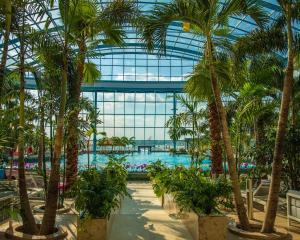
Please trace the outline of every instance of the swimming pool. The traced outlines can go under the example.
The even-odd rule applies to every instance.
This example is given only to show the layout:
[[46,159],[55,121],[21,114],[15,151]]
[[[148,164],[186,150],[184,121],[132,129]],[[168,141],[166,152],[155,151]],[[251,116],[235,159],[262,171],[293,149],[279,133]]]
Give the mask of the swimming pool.
[[[134,152],[134,153],[126,155],[126,161],[124,164],[126,168],[129,172],[144,172],[147,165],[158,160],[160,160],[167,166],[171,168],[176,167],[174,166],[182,165],[189,168],[191,161],[191,156],[182,154],[178,155],[171,154],[168,152]],[[96,155],[90,154],[90,165],[97,168],[101,167],[105,165],[108,159],[108,155],[98,154]],[[88,154],[80,154],[78,162],[78,168],[81,170],[86,169],[88,165]],[[204,171],[211,171],[211,160],[207,159],[203,159],[199,167]],[[245,171],[250,170],[256,166],[250,163],[242,163],[240,166],[240,170]],[[116,155],[115,156],[119,157],[124,155]],[[226,169],[227,171],[227,164]]]
[[[155,161],[160,160],[169,167],[174,167],[178,165],[182,165],[188,167],[190,164],[191,159],[189,155],[173,155],[167,152],[133,152],[135,153],[125,155],[121,155],[115,154],[116,157],[126,156],[125,167],[130,171],[143,171],[148,164]],[[97,155],[90,154],[90,165],[94,167],[99,167],[104,166],[107,162],[109,156],[102,154],[95,154]],[[88,160],[88,154],[80,154],[78,161],[78,168],[83,169],[87,168]]]
[[[126,156],[126,160],[124,165],[129,172],[144,172],[147,165],[158,160],[160,160],[167,166],[171,168],[176,167],[174,166],[182,165],[186,167],[190,167],[191,157],[188,155],[182,154],[178,155],[174,155],[167,152],[135,152],[125,155],[121,155],[115,154],[116,157]],[[97,155],[90,154],[90,167],[102,168],[108,161],[108,156],[103,154],[95,154]],[[87,169],[88,165],[88,154],[80,154],[78,161],[78,169],[81,170]],[[206,159],[201,162],[200,166],[203,171],[211,171],[211,160]],[[37,168],[37,159],[31,159],[30,161],[26,160],[25,169],[33,169]],[[243,171],[247,171],[253,169],[255,165],[248,163],[242,163],[239,168]],[[61,169],[63,169],[65,161],[61,160]],[[14,161],[13,168],[16,169],[17,167],[17,161]],[[51,165],[49,161],[47,161],[47,169],[50,169]],[[226,165],[226,171],[228,168]]]

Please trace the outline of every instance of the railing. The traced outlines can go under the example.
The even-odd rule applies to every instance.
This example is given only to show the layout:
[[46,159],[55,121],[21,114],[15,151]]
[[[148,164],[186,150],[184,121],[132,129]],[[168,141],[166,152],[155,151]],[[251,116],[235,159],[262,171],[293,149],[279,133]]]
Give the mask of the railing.
[[290,220],[294,220],[295,221],[300,222],[300,193],[299,191],[289,190],[287,193],[287,214],[288,226],[290,226]]

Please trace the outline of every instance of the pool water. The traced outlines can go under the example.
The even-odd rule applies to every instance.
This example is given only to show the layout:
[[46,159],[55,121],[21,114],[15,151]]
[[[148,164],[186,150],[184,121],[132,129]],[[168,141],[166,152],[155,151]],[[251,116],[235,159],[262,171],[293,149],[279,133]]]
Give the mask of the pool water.
[[[171,168],[181,165],[189,168],[191,161],[191,156],[182,154],[176,155],[171,154],[168,152],[135,152],[124,155],[115,154],[116,157],[121,157],[126,156],[126,160],[124,164],[125,168],[130,172],[144,172],[147,165],[156,161],[159,160],[167,166]],[[90,157],[90,166],[98,168],[104,167],[108,160],[108,155],[100,154],[93,155],[91,152]],[[80,154],[78,161],[78,169],[83,170],[88,168],[88,154]],[[211,160],[205,158],[200,164],[200,168],[205,172],[211,170]],[[28,169],[33,169],[37,168],[37,159],[31,159],[30,161],[26,161],[25,168]],[[242,163],[240,166],[241,171],[248,171],[256,167],[254,164],[248,163]],[[49,161],[47,161],[47,169],[51,169],[51,165]],[[64,167],[64,162],[62,158],[61,163],[61,169],[65,168]],[[13,168],[16,169],[17,167],[17,161],[14,161]],[[227,164],[225,169],[228,170]]]
[[[186,167],[190,166],[191,159],[189,155],[173,155],[167,152],[135,152],[130,154],[124,155],[119,155],[117,154],[114,156],[119,157],[126,156],[125,167],[130,171],[143,171],[147,165],[158,160],[160,160],[169,167],[174,167],[178,165],[182,165]],[[90,154],[90,165],[94,167],[100,167],[106,164],[108,160],[108,156],[103,154],[95,154],[97,155]],[[83,169],[87,168],[88,160],[88,154],[80,154],[78,161],[78,168]]]
[[[130,172],[143,172],[148,164],[152,163],[158,160],[160,160],[167,166],[171,168],[181,165],[189,168],[191,161],[191,157],[188,155],[179,154],[181,155],[174,155],[167,152],[133,152],[135,153],[124,155],[119,155],[117,154],[114,156],[119,157],[126,156],[126,160],[124,164],[125,168]],[[108,156],[103,154],[95,154],[97,155],[90,154],[90,166],[98,168],[102,167],[106,164],[108,160]],[[79,170],[83,170],[87,168],[88,164],[88,154],[80,154],[78,161],[78,166]],[[200,164],[200,168],[205,172],[211,170],[211,160],[207,159],[203,159]],[[248,163],[242,163],[240,166],[241,171],[247,171],[253,169],[255,165]],[[228,170],[227,164],[225,169]]]

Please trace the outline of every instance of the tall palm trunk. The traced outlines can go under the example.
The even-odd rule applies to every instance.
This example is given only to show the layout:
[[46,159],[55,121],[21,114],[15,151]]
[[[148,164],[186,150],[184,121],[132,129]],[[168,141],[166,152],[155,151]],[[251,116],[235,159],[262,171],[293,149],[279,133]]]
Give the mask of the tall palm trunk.
[[259,117],[255,122],[255,128],[254,126],[255,132],[255,144],[257,152],[257,165],[262,167],[265,166],[266,163],[265,154],[262,147],[264,143],[265,131],[264,119],[261,117]]
[[6,66],[7,57],[9,42],[9,38],[11,25],[12,11],[12,7],[11,0],[6,0],[5,7],[6,5],[5,12],[6,10],[5,26],[5,30],[4,37],[2,54],[0,68],[0,96],[2,96],[2,94],[4,83],[5,66]]
[[56,215],[56,211],[58,206],[58,186],[60,179],[60,160],[62,147],[64,127],[64,121],[66,101],[67,82],[68,74],[67,75],[68,70],[67,65],[68,65],[67,60],[67,46],[65,46],[64,49],[63,65],[62,74],[62,80],[60,101],[60,105],[55,136],[54,149],[53,158],[49,180],[48,189],[45,208],[45,213],[42,221],[42,225],[40,231],[41,234],[44,235],[50,234],[54,232],[54,228]]
[[46,152],[45,143],[45,114],[44,103],[42,97],[40,97],[40,112],[41,116],[40,125],[40,132],[39,143],[38,162],[38,170],[39,172],[43,177],[44,188],[45,196],[47,196],[47,172],[46,167],[45,150]]
[[25,119],[25,59],[25,48],[24,44],[25,26],[25,8],[22,15],[22,24],[19,36],[20,42],[20,99],[19,118],[18,141],[19,150],[18,171],[19,194],[20,198],[20,215],[21,215],[24,228],[24,233],[32,234],[36,234],[38,231],[36,223],[32,213],[29,201],[27,190],[25,172],[24,149],[25,141],[24,137]]
[[[53,117],[54,113],[53,108],[53,102],[52,103],[51,101],[50,108],[50,112],[49,123],[50,127],[49,125],[50,131],[50,161],[52,164],[53,156]],[[55,99],[53,98],[51,94],[50,96],[52,97],[50,97],[52,101]]]
[[293,50],[293,37],[291,15],[291,4],[286,2],[284,11],[285,10],[287,22],[287,30],[288,52],[288,61],[284,80],[282,97],[281,101],[281,105],[278,122],[274,153],[272,168],[271,182],[269,192],[267,204],[267,208],[263,225],[262,232],[269,233],[273,231],[277,210],[279,195],[281,178],[281,174],[283,154],[284,143],[286,131],[286,125],[288,121],[289,106],[291,98],[292,93],[293,79],[293,59],[294,55]]
[[88,138],[87,147],[88,161],[88,170],[90,167],[90,137]]
[[75,81],[71,82],[70,91],[70,96],[69,101],[70,99],[71,112],[69,116],[67,134],[68,132],[67,147],[67,152],[66,175],[66,185],[68,188],[72,186],[75,181],[77,177],[78,167],[78,156],[79,146],[78,142],[79,140],[78,125],[79,107],[78,107],[80,99],[81,88],[81,84],[83,80],[84,66],[85,57],[86,51],[86,47],[83,39],[79,44],[79,56],[77,62],[77,76],[75,77]]
[[44,107],[42,103],[41,96],[40,97],[40,130],[39,143],[38,160],[38,168],[39,174],[42,174],[43,170],[43,165],[45,154],[45,141],[44,143],[45,137],[45,127],[44,118],[45,116]]
[[208,107],[209,113],[209,124],[211,143],[211,150],[212,170],[212,174],[217,176],[223,172],[222,160],[221,131],[220,123],[218,114],[217,107],[214,101],[209,101]]
[[222,136],[228,163],[230,178],[233,190],[235,202],[236,209],[241,228],[245,230],[249,229],[249,221],[246,212],[246,210],[241,193],[237,170],[236,166],[230,137],[225,109],[223,105],[221,97],[221,92],[218,83],[217,76],[213,59],[214,59],[212,41],[210,36],[208,36],[207,39],[206,59],[209,66],[212,88],[219,116],[221,122],[222,130]]
[[[79,149],[78,142],[78,118],[79,112],[76,108],[75,104],[77,97],[74,96],[70,90],[70,101],[72,101],[71,107],[72,109],[68,119],[67,134],[67,138],[66,159],[67,157],[66,166],[66,186],[67,188],[71,187],[76,179],[77,175],[78,167],[77,168],[78,162],[78,153]],[[80,96],[80,89],[78,95]]]

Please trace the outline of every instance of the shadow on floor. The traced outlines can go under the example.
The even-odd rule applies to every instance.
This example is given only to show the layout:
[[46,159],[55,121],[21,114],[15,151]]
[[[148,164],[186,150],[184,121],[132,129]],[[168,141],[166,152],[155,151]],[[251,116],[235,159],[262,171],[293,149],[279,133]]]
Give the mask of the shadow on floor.
[[177,239],[188,240],[192,239],[188,231],[179,220],[173,219],[168,216],[167,212],[162,209],[159,201],[154,194],[150,184],[128,184],[129,191],[132,196],[132,199],[126,197],[123,202],[120,214],[116,218],[112,226],[111,234],[108,240],[173,240]]

